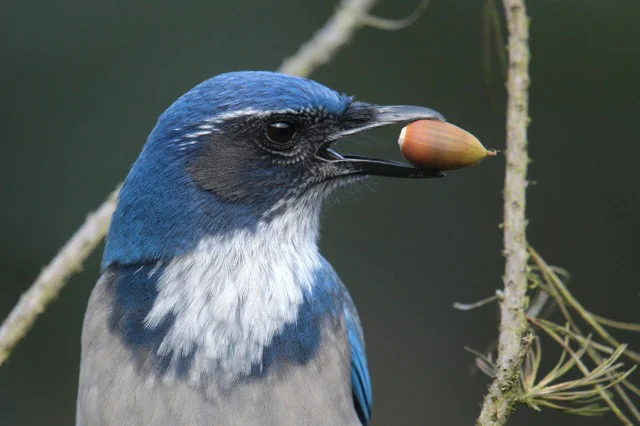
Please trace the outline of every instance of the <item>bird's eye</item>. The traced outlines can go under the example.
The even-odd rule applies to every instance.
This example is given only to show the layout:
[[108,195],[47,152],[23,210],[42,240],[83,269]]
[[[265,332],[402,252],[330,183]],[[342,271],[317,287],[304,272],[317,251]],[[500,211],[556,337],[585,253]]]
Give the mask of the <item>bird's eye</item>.
[[266,128],[266,134],[269,141],[273,143],[275,147],[280,148],[288,148],[290,145],[294,137],[296,129],[294,124],[290,122],[283,121],[279,121],[268,124]]

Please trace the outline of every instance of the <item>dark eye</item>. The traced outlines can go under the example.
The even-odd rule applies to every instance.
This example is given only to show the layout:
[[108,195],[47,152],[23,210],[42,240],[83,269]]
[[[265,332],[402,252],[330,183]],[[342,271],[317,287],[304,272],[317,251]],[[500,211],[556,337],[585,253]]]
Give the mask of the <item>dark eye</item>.
[[266,134],[269,140],[277,147],[284,148],[288,147],[292,140],[295,134],[296,129],[293,123],[284,121],[276,122],[268,124],[266,130]]

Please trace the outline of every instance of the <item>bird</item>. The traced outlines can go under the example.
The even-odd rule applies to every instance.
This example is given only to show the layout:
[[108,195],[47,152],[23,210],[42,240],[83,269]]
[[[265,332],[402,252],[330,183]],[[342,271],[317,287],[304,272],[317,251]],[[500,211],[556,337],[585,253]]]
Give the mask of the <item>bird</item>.
[[425,107],[403,105],[385,106],[362,102],[309,79],[265,71],[239,71],[220,74],[203,82],[180,97],[161,115],[123,183],[107,237],[101,267],[101,275],[90,296],[82,329],[80,370],[76,414],[76,425],[368,425],[372,417],[372,391],[360,318],[345,285],[318,249],[319,223],[323,203],[334,190],[372,176],[404,178],[432,178],[444,176],[438,170],[423,170],[407,163],[339,152],[331,145],[346,136],[380,126],[409,123],[418,120],[445,120],[440,113]]

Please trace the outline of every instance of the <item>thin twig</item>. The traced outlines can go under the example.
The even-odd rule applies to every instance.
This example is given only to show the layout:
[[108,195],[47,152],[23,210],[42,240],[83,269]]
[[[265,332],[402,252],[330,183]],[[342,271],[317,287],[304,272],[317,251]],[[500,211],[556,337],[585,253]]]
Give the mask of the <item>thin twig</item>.
[[[578,313],[583,320],[605,340],[605,342],[613,347],[617,347],[622,344],[610,334],[598,321],[594,317],[590,312],[585,309],[582,305],[571,293],[564,284],[550,268],[538,253],[530,246],[528,249],[535,263],[540,266],[545,276],[566,303]],[[624,353],[629,358],[635,362],[640,364],[640,353],[627,349]],[[605,318],[599,317],[601,321]]]
[[92,252],[101,241],[106,232],[116,204],[118,187],[95,212],[89,215],[84,223],[63,247],[55,258],[44,268],[30,288],[22,296],[0,328],[0,366],[6,360],[14,347],[26,334],[33,324],[36,318],[58,294],[70,276],[81,270],[83,262]]
[[[626,426],[631,426],[632,424],[630,420],[626,417],[603,388],[599,385],[595,385],[595,387],[602,398],[622,423]],[[584,363],[568,348],[568,352],[576,361],[576,363],[583,375],[587,375],[591,373]],[[543,328],[544,331],[557,342],[566,349],[563,339],[551,329]],[[603,361],[600,357],[596,364],[601,366]],[[587,353],[589,353],[588,345],[584,345],[587,349]]]
[[563,327],[551,321],[546,320],[534,317],[527,316],[528,321],[536,326],[549,328],[559,334],[564,335],[580,344],[586,345],[591,348],[591,347],[601,352],[610,355],[616,350],[609,346],[595,342],[575,332],[569,327]]
[[[559,307],[563,315],[568,322],[572,333],[578,336],[584,337],[582,332],[569,310],[570,307],[577,311],[582,318],[590,318],[591,314],[583,308],[571,294],[557,274],[560,270],[553,268],[531,247],[528,248],[532,260],[547,282],[546,289]],[[616,383],[613,387],[614,390],[622,400],[638,422],[640,423],[640,413],[628,396],[620,384]],[[600,395],[624,426],[633,424],[628,417],[624,415],[617,405],[607,393],[604,392]],[[595,345],[591,344],[586,346],[588,355],[596,365],[602,365],[603,359],[595,349]],[[624,354],[632,359],[635,352],[630,352],[625,345]],[[621,383],[629,388],[633,390],[634,387],[628,380],[624,379]],[[569,295],[571,300],[576,301],[572,304],[564,295]],[[591,319],[588,324],[595,322],[595,319]],[[601,329],[604,333],[608,334],[605,329]],[[542,323],[536,323],[539,327]],[[621,347],[614,344],[613,347]],[[549,328],[544,330],[548,332]],[[607,343],[611,344],[610,340]]]
[[399,19],[392,19],[379,17],[371,15],[364,15],[362,18],[364,24],[377,29],[391,31],[397,31],[408,27],[414,24],[422,15],[430,3],[430,0],[420,0],[419,4],[411,14],[405,18]]
[[600,316],[590,312],[590,315],[594,320],[603,325],[621,330],[636,332],[640,332],[640,324],[626,322],[614,320]]
[[364,18],[378,0],[342,0],[334,14],[321,29],[317,31],[309,41],[301,45],[295,55],[285,60],[279,68],[279,72],[292,75],[307,76],[312,73],[315,69],[329,61],[336,53],[342,47],[352,38],[354,33],[365,24]]
[[502,291],[498,290],[494,295],[488,297],[473,303],[466,304],[459,302],[453,302],[453,308],[459,310],[464,311],[468,311],[473,310],[500,299],[502,296]]
[[[46,267],[12,310],[0,327],[0,367],[8,357],[18,342],[24,337],[35,321],[37,317],[57,295],[70,277],[81,269],[82,265],[106,235],[117,200],[118,187],[84,223]],[[377,0],[343,0],[334,14],[310,41],[303,44],[295,55],[285,60],[279,68],[280,72],[301,76],[307,76],[327,62],[350,40],[357,29],[364,25],[362,17],[367,15]]]
[[522,350],[527,343],[528,324],[525,314],[527,302],[527,260],[525,201],[527,182],[526,178],[529,159],[527,152],[528,98],[529,78],[528,69],[530,56],[528,43],[529,35],[529,20],[526,14],[524,0],[503,0],[509,36],[508,48],[509,64],[507,83],[508,96],[507,115],[506,167],[504,191],[504,251],[506,259],[504,280],[504,296],[501,306],[501,318],[497,365],[497,374],[485,398],[477,424],[484,426],[505,424],[518,399],[518,380],[520,368],[528,352]]

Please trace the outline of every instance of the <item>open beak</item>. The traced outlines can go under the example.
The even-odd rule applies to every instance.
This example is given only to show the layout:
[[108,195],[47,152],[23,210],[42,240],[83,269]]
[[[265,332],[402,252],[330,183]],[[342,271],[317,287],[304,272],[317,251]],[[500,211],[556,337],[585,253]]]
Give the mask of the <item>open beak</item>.
[[445,121],[444,117],[436,111],[425,107],[401,105],[397,106],[379,106],[359,102],[355,102],[347,113],[344,128],[329,141],[322,146],[316,156],[337,166],[346,172],[342,175],[371,175],[404,178],[429,178],[444,177],[445,174],[437,170],[425,170],[406,163],[383,159],[356,155],[343,155],[330,148],[331,144],[341,137],[357,133],[366,130],[390,124],[396,124],[405,125],[418,120],[436,120]]

